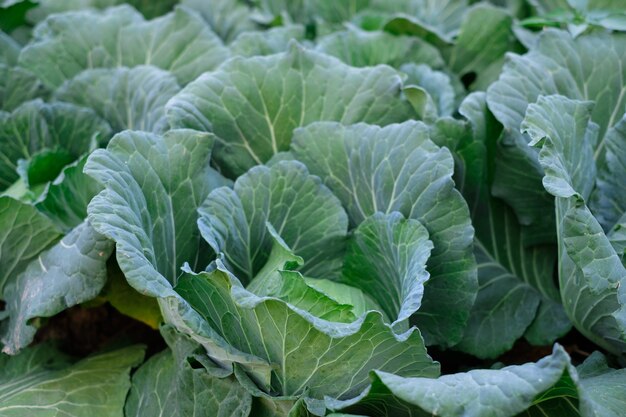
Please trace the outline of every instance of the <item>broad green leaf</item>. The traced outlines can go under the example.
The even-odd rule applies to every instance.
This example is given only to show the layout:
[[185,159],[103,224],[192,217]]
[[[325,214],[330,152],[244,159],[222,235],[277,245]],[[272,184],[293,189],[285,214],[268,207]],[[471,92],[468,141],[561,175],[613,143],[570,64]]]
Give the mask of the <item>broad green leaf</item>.
[[527,247],[525,243],[528,230],[519,224],[512,209],[501,200],[492,196],[490,190],[495,174],[496,142],[501,128],[486,107],[485,93],[474,93],[462,103],[461,112],[469,121],[472,129],[472,143],[461,145],[458,153],[463,163],[461,169],[473,171],[465,174],[461,189],[469,204],[475,230],[474,253],[477,259],[479,290],[464,336],[457,348],[482,358],[495,357],[510,349],[516,340],[524,335],[532,344],[550,344],[569,330],[571,325],[560,303],[560,295],[554,284],[553,275],[557,253],[554,247],[546,245]]
[[159,136],[145,132],[125,131],[115,136],[107,149],[93,152],[84,170],[106,188],[93,199],[88,209],[89,220],[96,230],[115,241],[117,261],[129,284],[142,295],[157,297],[164,321],[173,325],[211,351],[216,359],[226,364],[235,360],[247,362],[261,378],[269,373],[269,367],[258,359],[238,352],[222,340],[204,321],[172,288],[181,273],[180,268],[186,264],[195,269],[204,269],[213,254],[200,236],[197,226],[197,208],[212,189],[229,183],[209,166],[213,138],[208,134],[186,130],[174,130]]
[[245,283],[250,282],[267,262],[272,246],[272,239],[266,227],[266,222],[270,223],[294,253],[305,260],[301,272],[308,276],[327,278],[337,276],[342,266],[348,222],[347,216],[336,197],[315,177],[309,174],[305,166],[295,161],[284,161],[269,167],[261,166],[255,167],[237,179],[233,189],[223,187],[212,192],[200,208],[198,225],[203,236],[216,253],[224,253],[227,266]]
[[441,68],[444,63],[439,51],[433,46],[418,38],[406,36],[396,36],[380,31],[368,32],[355,27],[351,27],[346,30],[333,33],[322,38],[318,41],[317,50],[338,58],[347,64],[357,67],[363,67],[381,64],[386,64],[397,68],[406,63],[425,64],[433,68]]
[[234,40],[230,46],[231,51],[233,55],[248,57],[269,55],[284,52],[288,50],[289,42],[294,39],[300,42],[305,42],[305,27],[301,25],[289,25],[287,26],[281,26],[262,31],[254,31],[242,33]]
[[171,72],[183,86],[202,73],[212,69],[228,58],[229,53],[220,40],[197,14],[179,6],[174,12],[150,21],[145,21],[141,14],[127,4],[102,11],[84,10],[52,15],[36,27],[33,41],[21,51],[19,64],[38,75],[48,87],[58,87],[65,81],[72,78],[85,69],[99,68],[132,67],[140,65],[152,65]]
[[104,190],[93,199],[88,207],[89,221],[98,232],[115,241],[117,261],[129,282],[140,293],[154,297],[173,295],[172,287],[180,274],[180,267],[187,262],[194,268],[203,268],[209,263],[210,253],[206,248],[202,250],[202,239],[196,225],[196,210],[212,189],[226,184],[225,180],[209,166],[209,162],[213,140],[208,134],[186,130],[173,130],[160,136],[146,132],[126,131],[114,136],[106,150],[97,150],[91,154],[85,167],[85,172],[104,186]]
[[64,84],[56,91],[55,96],[58,100],[64,101],[91,108],[102,118],[107,121],[116,132],[126,129],[148,131],[159,133],[167,130],[167,122],[164,109],[166,102],[180,90],[175,77],[169,73],[154,67],[141,65],[133,68],[96,69],[84,71]]
[[[626,48],[626,35],[617,34],[609,35],[598,33],[573,39],[565,32],[554,30],[546,30],[541,36],[535,48],[525,55],[510,55],[501,78],[489,89],[487,99],[490,109],[506,129],[518,130],[529,104],[535,102],[540,95],[560,94],[572,99],[597,101],[592,113],[592,120],[600,125],[600,138],[604,138],[606,131],[620,120],[626,105],[626,98],[619,94],[622,89],[621,79],[625,71],[622,64],[623,53]],[[554,53],[561,50],[561,54]]]
[[[28,160],[41,151],[49,151],[58,152],[72,159],[77,159],[92,149],[100,142],[104,142],[109,138],[110,130],[108,124],[101,119],[90,109],[65,103],[45,103],[40,100],[35,100],[23,104],[11,113],[0,113],[0,190],[6,188],[18,178],[17,168],[19,159]],[[52,173],[47,180],[51,182],[58,174],[59,172]]]
[[377,213],[368,218],[357,227],[351,239],[344,267],[342,281],[363,290],[379,304],[388,317],[392,317],[392,325],[397,325],[405,321],[420,308],[425,284],[429,277],[425,267],[434,244],[428,239],[428,231],[417,220],[405,219],[398,211],[385,215]]
[[560,236],[565,248],[562,252],[560,282],[564,306],[574,325],[588,338],[610,351],[622,355],[626,350],[626,297],[623,283],[626,271],[619,257],[600,226],[586,206],[574,207],[569,208],[565,213]]
[[[385,372],[377,371],[372,372],[372,384],[365,392],[355,399],[343,402],[332,401],[328,402],[331,409],[347,413],[401,417],[425,417],[429,416],[454,417],[514,417],[528,409],[532,411],[536,400],[559,384],[562,376],[573,369],[569,362],[569,357],[562,347],[556,345],[551,356],[546,357],[535,363],[510,366],[497,370],[473,370],[468,372],[441,376],[435,379],[425,378],[405,378]],[[559,414],[528,414],[532,415],[561,415]],[[577,414],[566,414],[573,417]]]
[[461,76],[472,74],[476,75],[476,79],[472,84],[472,88],[485,90],[497,78],[504,62],[503,60],[505,53],[517,49],[515,37],[512,30],[513,18],[506,10],[486,4],[480,3],[466,11],[455,43],[446,59],[450,69]]
[[626,275],[626,270],[600,225],[585,203],[594,185],[595,173],[594,151],[600,146],[597,141],[599,128],[592,120],[592,103],[568,99],[564,97],[554,95],[540,98],[536,103],[530,105],[522,126],[532,139],[531,145],[541,147],[539,159],[546,173],[543,182],[546,190],[556,197],[557,237],[559,241],[559,276],[561,296],[566,312],[579,331],[599,345],[618,354],[626,353],[626,285],[622,285]]
[[0,110],[7,111],[12,111],[24,102],[38,98],[46,98],[49,92],[37,77],[28,70],[18,67],[11,67],[0,63]]
[[[258,297],[244,289],[236,278],[223,270],[218,263],[218,268],[198,275],[184,275],[175,288],[207,321],[229,344],[242,351],[255,355],[274,365],[271,382],[256,381],[260,389],[275,395],[291,397],[306,393],[309,397],[321,399],[325,395],[340,398],[351,398],[364,388],[369,370],[374,369],[384,369],[406,375],[437,376],[439,369],[438,364],[433,362],[427,354],[418,330],[414,329],[400,336],[396,335],[390,327],[383,323],[380,313],[370,312],[352,323],[337,323],[319,319],[281,300],[270,297]],[[310,360],[313,353],[318,360]]]
[[554,228],[551,216],[546,216],[553,210],[553,198],[540,186],[543,170],[537,159],[537,150],[528,147],[529,137],[518,133],[529,103],[535,102],[540,95],[560,94],[576,100],[592,100],[596,102],[591,115],[592,120],[600,126],[599,144],[595,149],[596,156],[602,159],[605,151],[608,130],[622,118],[626,104],[623,79],[626,75],[626,35],[618,34],[593,33],[573,39],[566,31],[546,30],[541,34],[535,47],[523,56],[509,55],[499,80],[488,89],[488,106],[504,127],[507,135],[502,142],[497,160],[497,170],[493,193],[504,200],[513,207],[521,223],[525,225],[535,224],[539,227]]
[[416,322],[425,335],[428,344],[450,345],[459,341],[477,291],[475,262],[472,252],[473,231],[467,206],[452,180],[454,161],[448,150],[437,146],[429,140],[427,127],[419,122],[407,122],[384,127],[362,124],[347,126],[328,122],[312,124],[295,132],[292,150],[294,157],[307,165],[311,173],[320,177],[346,208],[352,227],[359,225],[369,216],[379,211],[385,213],[397,211],[407,218],[416,219],[427,229],[434,246],[426,268],[431,276],[426,287],[421,307],[416,316]]
[[266,57],[232,58],[217,70],[203,75],[186,87],[168,103],[167,109],[170,122],[174,127],[184,127],[213,132],[217,137],[214,159],[222,172],[231,177],[239,176],[253,166],[267,162],[274,154],[288,149],[294,129],[319,120],[337,121],[347,125],[361,121],[383,125],[404,120],[412,115],[411,107],[401,96],[401,77],[390,67],[354,68],[324,54],[305,49],[293,41],[287,52]]
[[0,354],[0,417],[46,417],[55,416],[88,417],[96,415],[103,417],[119,417],[123,415],[123,409],[127,393],[130,387],[130,370],[143,361],[144,349],[138,346],[130,347],[89,357],[73,364],[49,345],[41,344],[13,357]]
[[[181,417],[221,416],[246,417],[250,414],[251,397],[229,372],[202,358],[205,354],[199,351],[200,346],[170,327],[163,327],[161,332],[169,346],[166,350],[154,356],[141,366],[133,376],[131,389],[125,408],[125,417],[157,417],[162,416]],[[201,358],[203,367],[192,367],[191,360],[197,361]]]
[[95,298],[103,287],[107,278],[106,263],[113,250],[113,242],[98,234],[86,222],[77,227],[51,248],[41,253],[13,280],[9,280],[4,290],[4,296],[7,301],[6,313],[10,316],[2,335],[3,353],[14,354],[31,343],[37,328],[28,322],[39,317],[50,317],[70,307]]
[[198,0],[183,0],[179,3],[198,12],[211,28],[224,42],[229,43],[235,39],[242,33],[255,30],[259,28],[252,18],[252,11],[249,6],[245,2],[238,0],[214,0],[210,1]]
[[93,179],[85,174],[83,170],[87,160],[87,156],[85,156],[64,168],[60,175],[52,182],[48,184],[41,196],[37,201],[35,205],[38,210],[43,213],[54,222],[57,226],[63,230],[68,231],[82,223],[87,217],[87,207],[92,198],[102,190],[102,187]]
[[5,285],[17,275],[26,265],[60,237],[60,233],[51,220],[42,215],[36,208],[29,204],[23,203],[6,196],[0,196],[0,298],[5,299],[4,293]]
[[458,34],[463,18],[467,11],[468,5],[468,0],[412,0],[408,2],[404,0],[373,0],[370,5],[372,12],[381,12],[390,14],[383,28],[387,31],[396,34],[402,34],[420,37],[438,46],[442,46],[452,43],[454,37]]

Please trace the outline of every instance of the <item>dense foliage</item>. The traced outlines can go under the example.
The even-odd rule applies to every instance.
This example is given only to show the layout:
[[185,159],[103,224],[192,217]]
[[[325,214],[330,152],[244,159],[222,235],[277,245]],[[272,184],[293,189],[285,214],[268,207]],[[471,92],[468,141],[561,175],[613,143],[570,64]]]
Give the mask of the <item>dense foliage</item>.
[[[626,6],[622,0],[229,0],[133,1],[127,5],[115,0],[0,0],[0,245],[0,417],[8,416],[424,416],[467,417],[548,416],[619,417],[626,411],[626,37]],[[127,337],[111,338],[79,358],[66,348],[77,340],[54,337],[55,317],[105,306],[161,332],[158,342],[140,346]]]

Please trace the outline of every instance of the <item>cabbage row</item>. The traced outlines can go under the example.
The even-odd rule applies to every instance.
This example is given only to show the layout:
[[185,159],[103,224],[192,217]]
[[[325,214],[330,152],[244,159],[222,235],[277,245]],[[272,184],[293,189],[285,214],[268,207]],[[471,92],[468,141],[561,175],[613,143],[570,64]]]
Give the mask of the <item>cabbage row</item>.
[[[134,1],[127,5],[115,0],[29,1],[4,0],[0,5],[0,142],[0,416],[336,416],[548,416],[623,417],[626,404],[626,105],[626,6],[621,1],[525,0],[372,0],[332,1],[228,0]],[[57,315],[75,306],[105,305],[158,331],[167,348],[159,353],[118,339],[90,356],[76,357],[42,335]],[[519,351],[533,347],[550,354],[527,364]]]

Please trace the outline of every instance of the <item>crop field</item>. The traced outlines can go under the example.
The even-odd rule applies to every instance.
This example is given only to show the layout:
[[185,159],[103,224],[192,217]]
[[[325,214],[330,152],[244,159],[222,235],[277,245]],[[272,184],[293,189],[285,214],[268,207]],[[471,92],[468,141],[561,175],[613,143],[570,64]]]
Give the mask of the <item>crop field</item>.
[[0,0],[0,417],[626,417],[626,0],[128,0]]

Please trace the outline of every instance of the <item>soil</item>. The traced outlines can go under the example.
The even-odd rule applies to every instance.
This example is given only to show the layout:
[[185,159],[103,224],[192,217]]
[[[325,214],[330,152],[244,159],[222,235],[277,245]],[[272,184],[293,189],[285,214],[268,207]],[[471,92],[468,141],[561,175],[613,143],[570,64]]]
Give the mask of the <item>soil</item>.
[[[472,369],[486,368],[490,368],[495,364],[500,364],[503,366],[518,365],[530,362],[535,362],[552,353],[553,345],[539,346],[533,346],[523,339],[519,339],[511,349],[494,360],[482,360],[471,355],[451,350],[442,350],[435,347],[429,347],[428,352],[434,359],[440,362],[442,374],[449,374],[459,372],[465,372]],[[555,341],[563,346],[570,356],[574,365],[580,364],[593,352],[598,350],[605,354],[607,353],[580,334],[577,330],[573,329],[565,336]]]
[[76,357],[83,357],[103,350],[135,344],[143,344],[147,346],[146,358],[162,350],[166,346],[158,331],[142,323],[120,313],[107,303],[100,306],[88,308],[81,306],[72,307],[52,317],[40,328],[35,337],[35,343],[46,341],[53,341],[61,351]]

